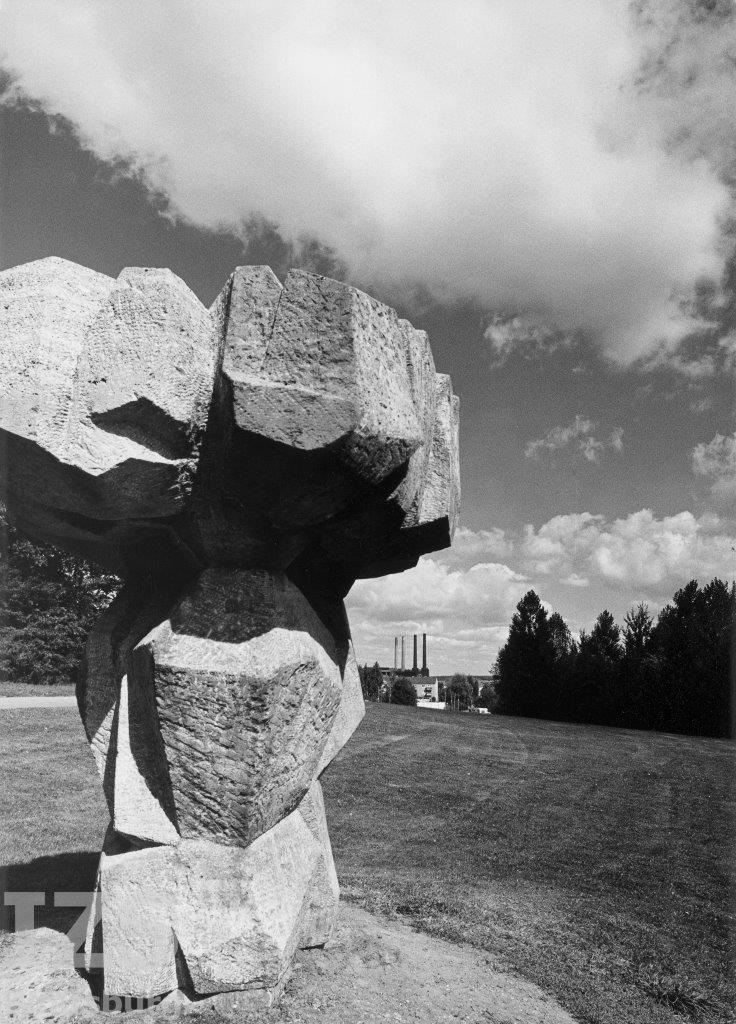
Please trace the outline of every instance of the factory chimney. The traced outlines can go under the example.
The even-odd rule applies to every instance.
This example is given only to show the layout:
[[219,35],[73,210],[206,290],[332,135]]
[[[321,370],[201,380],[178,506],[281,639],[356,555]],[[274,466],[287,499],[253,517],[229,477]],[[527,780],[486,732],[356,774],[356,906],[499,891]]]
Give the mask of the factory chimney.
[[416,676],[418,673],[417,652],[418,650],[418,639],[417,634],[413,634],[413,660],[412,675]]
[[394,665],[394,674],[398,667],[398,636],[395,636]]
[[428,675],[427,658],[427,644],[426,633],[423,633],[423,656],[422,675]]
[[401,667],[402,673],[405,669],[405,639],[402,634],[401,641]]

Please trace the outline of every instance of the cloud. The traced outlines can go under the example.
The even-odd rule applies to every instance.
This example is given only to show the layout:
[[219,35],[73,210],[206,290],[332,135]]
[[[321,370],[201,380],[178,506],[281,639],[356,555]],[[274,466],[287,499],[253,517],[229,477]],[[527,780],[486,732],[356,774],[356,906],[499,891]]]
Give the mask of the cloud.
[[441,673],[464,669],[482,673],[489,672],[491,650],[495,650],[504,642],[512,609],[528,588],[526,578],[502,563],[477,563],[463,570],[452,569],[433,556],[423,558],[415,568],[383,579],[357,580],[346,601],[358,659],[378,659],[384,664],[393,664],[393,636],[427,632],[431,671]]
[[529,316],[519,315],[505,317],[496,313],[484,331],[484,338],[489,344],[490,360],[492,367],[499,367],[505,364],[512,355],[519,355],[528,360],[543,355],[550,355],[562,348],[571,348],[575,342],[572,335],[553,328]]
[[736,498],[736,432],[730,436],[716,434],[710,442],[698,444],[693,450],[691,458],[693,471],[698,474],[712,479],[711,492],[717,497],[724,499]]
[[608,450],[618,453],[623,452],[623,429],[618,427],[613,430],[607,440],[598,440],[593,433],[596,429],[596,423],[577,414],[572,423],[566,426],[557,426],[551,429],[544,438],[530,440],[526,445],[524,452],[526,458],[540,458],[543,453],[560,451],[571,449],[581,454],[589,462],[598,463],[602,453]]
[[580,576],[573,572],[565,578],[560,580],[560,583],[564,585],[579,588],[586,588],[590,586],[590,582],[588,578]]
[[[456,671],[487,672],[505,638],[516,604],[527,590],[534,588],[550,611],[559,610],[574,630],[589,627],[605,605],[619,616],[642,600],[655,610],[669,602],[675,591],[693,577],[704,583],[717,576],[731,580],[735,567],[736,523],[713,514],[697,516],[689,511],[659,518],[646,509],[612,520],[587,512],[557,515],[537,528],[531,523],[517,530],[459,531],[454,548],[421,559],[416,569],[382,579],[357,581],[347,601],[358,657],[392,664],[394,635],[428,632],[430,670],[441,673]],[[504,551],[505,563],[488,561],[499,549]]]
[[[402,3],[265,0],[176,5],[160,1],[6,0],[0,15],[5,66],[16,80],[8,101],[30,99],[75,124],[82,143],[106,160],[122,160],[170,200],[172,212],[203,226],[238,228],[255,213],[275,223],[287,239],[316,236],[346,261],[353,279],[370,284],[422,283],[441,299],[470,297],[501,317],[487,337],[502,357],[532,322],[531,344],[545,346],[555,331],[589,330],[611,357],[627,363],[663,343],[672,348],[693,326],[680,301],[703,275],[718,278],[724,265],[720,219],[730,201],[720,176],[726,160],[718,110],[726,78],[707,65],[734,31],[730,22],[679,35],[675,66],[642,82],[642,60],[674,32],[663,8],[632,33],[628,0],[575,0],[553,5],[529,0],[466,0],[461,10],[448,0],[406,0]],[[690,55],[705,84],[695,92],[680,72]]]
[[654,598],[667,599],[672,588],[694,578],[704,581],[718,575],[730,575],[733,565],[734,530],[728,523],[710,513],[698,517],[688,511],[659,519],[648,509],[609,522],[602,516],[589,513],[567,514],[554,517],[537,530],[531,524],[525,527],[517,549],[517,561],[527,572],[560,578],[569,583],[571,574],[580,574],[616,588],[645,588]]

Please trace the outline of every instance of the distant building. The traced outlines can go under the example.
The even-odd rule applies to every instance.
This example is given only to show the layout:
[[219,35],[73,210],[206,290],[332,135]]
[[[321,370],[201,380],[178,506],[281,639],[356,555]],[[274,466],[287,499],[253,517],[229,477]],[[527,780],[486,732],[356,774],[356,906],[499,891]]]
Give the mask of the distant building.
[[[427,638],[425,632],[422,636],[422,647],[423,653],[421,670],[418,666],[418,634],[413,635],[413,664],[411,668],[406,668],[406,657],[405,636],[395,637],[394,666],[379,666],[384,686],[390,686],[394,679],[400,676],[409,677],[414,685],[419,702],[444,705],[444,696],[445,688],[452,679],[452,675],[430,675],[427,663]],[[486,682],[492,682],[491,675],[480,675],[472,674],[472,678],[477,681],[479,691]]]
[[[413,665],[411,669],[406,667],[405,636],[395,637],[394,667],[379,666],[384,683],[388,683],[398,676],[417,677],[429,677],[429,670],[427,664],[427,644],[426,633],[422,634],[423,658],[422,668],[418,668],[418,634],[413,634]],[[400,646],[400,664],[399,661],[399,640],[401,641]]]

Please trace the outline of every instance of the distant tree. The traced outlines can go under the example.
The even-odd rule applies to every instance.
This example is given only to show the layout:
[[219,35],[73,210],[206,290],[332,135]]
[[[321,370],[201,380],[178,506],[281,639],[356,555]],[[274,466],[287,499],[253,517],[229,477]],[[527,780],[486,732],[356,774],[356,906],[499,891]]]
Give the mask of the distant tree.
[[736,623],[736,589],[718,578],[701,589],[694,579],[675,594],[673,603],[663,609],[653,630],[651,646],[659,667],[659,676],[657,684],[658,714],[655,727],[671,731],[714,736],[729,736],[731,729],[731,669],[732,639]]
[[556,652],[550,628],[548,615],[537,594],[532,590],[527,593],[518,604],[510,626],[508,638],[497,659],[498,677],[497,691],[498,699],[498,709],[499,713],[546,717],[553,707],[555,694],[555,664]]
[[554,614],[547,617],[538,595],[530,591],[517,606],[507,641],[498,656],[494,670],[499,712],[554,717],[568,720],[724,737],[731,736],[734,723],[730,681],[736,677],[736,587],[716,578],[702,588],[693,580],[675,594],[673,602],[662,610],[655,625],[645,604],[640,604],[626,615],[622,632],[608,610],[601,612],[590,632],[581,631],[577,645],[560,616]]
[[89,629],[102,610],[109,604],[119,585],[117,578],[101,571],[86,561],[75,558],[50,545],[31,541],[8,523],[4,508],[0,508],[0,675],[17,682],[54,684],[75,681]]
[[569,655],[576,647],[569,628],[564,621],[562,617],[558,612],[554,612],[549,618],[549,629],[551,641],[555,652],[555,659],[559,660]]
[[471,677],[460,673],[456,673],[452,677],[445,690],[445,703],[456,710],[467,710],[471,705],[473,701],[473,682]]
[[495,710],[497,700],[495,687],[493,682],[488,681],[483,684],[477,701],[477,705],[491,711]]
[[647,605],[640,603],[636,608],[632,608],[624,618],[623,642],[625,655],[636,660],[641,660],[647,653],[651,639],[653,627],[653,620]]
[[378,662],[371,666],[365,665],[359,668],[362,692],[365,700],[374,702],[379,700],[383,683],[383,677]]
[[609,611],[604,610],[598,617],[590,634],[581,633],[577,656],[575,660],[571,692],[575,720],[603,724],[616,724],[621,712],[621,679],[620,666],[622,651],[620,630]]
[[618,724],[647,729],[656,718],[655,709],[658,672],[659,667],[651,651],[653,620],[646,605],[641,603],[625,615],[622,634],[623,652],[621,663],[621,712]]
[[404,676],[397,676],[391,688],[390,702],[403,705],[416,706],[417,700],[416,689],[410,677]]
[[570,689],[577,652],[577,646],[567,625],[559,613],[555,611],[549,618],[549,629],[554,655],[553,680],[553,692],[546,709],[550,717],[566,719],[572,717],[572,694]]

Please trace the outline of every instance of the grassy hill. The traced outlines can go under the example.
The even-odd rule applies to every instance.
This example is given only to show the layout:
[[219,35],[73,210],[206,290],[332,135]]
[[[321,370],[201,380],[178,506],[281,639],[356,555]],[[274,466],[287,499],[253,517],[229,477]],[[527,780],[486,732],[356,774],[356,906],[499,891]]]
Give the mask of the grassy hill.
[[[482,948],[491,964],[518,973],[548,990],[583,1024],[641,1024],[681,1020],[646,992],[708,999],[732,1006],[735,922],[733,878],[736,802],[734,746],[726,742],[498,717],[478,717],[371,704],[362,727],[323,777],[332,841],[344,896],[370,909],[399,915],[423,930]],[[0,885],[8,889],[84,890],[92,885],[96,855],[108,819],[75,711],[0,712],[0,863],[8,866]],[[37,915],[37,924],[62,925],[70,912],[48,908]],[[709,1019],[728,1019],[715,1009]]]
[[509,966],[548,990],[580,1021],[603,1024],[673,1019],[639,988],[651,973],[673,974],[690,988],[734,1005],[733,991],[724,980],[733,969],[735,911],[733,881],[736,826],[734,746],[726,742],[502,717],[481,717],[371,705],[365,723],[324,778],[334,850],[345,895],[372,909],[399,911],[428,931],[485,948],[497,964]]

